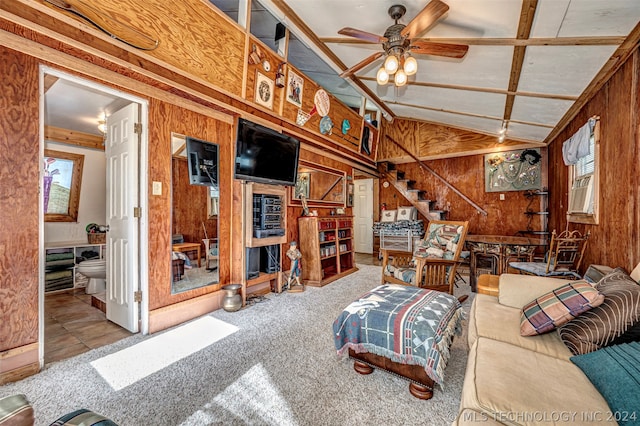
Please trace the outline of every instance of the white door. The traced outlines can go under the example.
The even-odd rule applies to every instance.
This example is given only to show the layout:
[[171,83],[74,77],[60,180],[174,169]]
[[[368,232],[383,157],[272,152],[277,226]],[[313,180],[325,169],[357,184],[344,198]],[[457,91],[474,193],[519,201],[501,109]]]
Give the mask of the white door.
[[107,282],[106,313],[107,319],[132,332],[138,332],[139,303],[135,302],[134,295],[139,286],[138,253],[138,242],[139,220],[134,215],[134,208],[138,206],[138,158],[139,134],[134,132],[134,126],[138,122],[139,104],[134,103],[116,112],[107,118],[107,137],[105,143],[107,163],[107,193],[106,214],[109,231],[107,235],[107,271],[106,278]]
[[373,201],[373,178],[361,179],[354,180],[354,206],[355,252],[373,254],[373,214],[374,210]]

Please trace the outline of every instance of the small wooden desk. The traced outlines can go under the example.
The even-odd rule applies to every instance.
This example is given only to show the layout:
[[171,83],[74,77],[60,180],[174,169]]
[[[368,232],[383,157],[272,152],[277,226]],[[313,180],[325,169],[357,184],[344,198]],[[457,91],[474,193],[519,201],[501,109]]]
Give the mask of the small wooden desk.
[[186,242],[184,243],[172,244],[172,250],[178,252],[182,252],[197,251],[197,262],[199,269],[201,266],[201,243],[190,243]]

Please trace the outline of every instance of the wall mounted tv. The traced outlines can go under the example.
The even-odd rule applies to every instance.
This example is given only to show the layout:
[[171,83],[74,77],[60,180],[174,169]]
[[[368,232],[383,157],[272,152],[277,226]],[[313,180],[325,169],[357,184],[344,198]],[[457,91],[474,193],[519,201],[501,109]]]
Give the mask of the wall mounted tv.
[[190,183],[193,185],[200,185],[218,187],[218,167],[219,163],[218,146],[219,145],[187,136],[185,139],[186,145],[188,164]]
[[244,119],[239,119],[236,142],[235,163],[235,179],[281,185],[294,186],[296,182],[300,142],[296,139]]

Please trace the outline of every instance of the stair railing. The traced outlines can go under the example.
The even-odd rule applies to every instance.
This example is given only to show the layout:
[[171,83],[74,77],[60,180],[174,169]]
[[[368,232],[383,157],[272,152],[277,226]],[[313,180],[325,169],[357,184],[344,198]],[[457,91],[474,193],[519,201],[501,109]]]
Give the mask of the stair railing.
[[487,212],[451,184],[423,162],[412,153],[399,143],[389,136],[387,134],[386,137],[388,139],[406,153],[423,169],[427,171],[462,198],[464,200],[473,207],[480,213],[485,216],[489,215]]

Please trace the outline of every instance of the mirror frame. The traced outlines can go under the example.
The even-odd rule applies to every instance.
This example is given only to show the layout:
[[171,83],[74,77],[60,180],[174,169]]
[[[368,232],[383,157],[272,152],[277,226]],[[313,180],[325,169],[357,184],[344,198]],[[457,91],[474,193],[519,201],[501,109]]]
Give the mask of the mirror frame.
[[[299,171],[303,168],[306,168],[335,175],[342,179],[342,183],[336,183],[336,185],[341,185],[342,189],[342,201],[333,201],[309,199],[306,200],[308,206],[314,206],[318,207],[327,206],[341,206],[346,207],[347,201],[347,173],[343,171],[334,169],[324,166],[307,162],[300,160],[298,166],[298,177],[303,172]],[[296,187],[294,185],[290,190],[290,200],[293,205],[301,206],[302,204],[301,200],[295,196]]]
[[44,152],[45,170],[43,174],[43,179],[42,183],[44,192],[44,178],[47,172],[49,165],[45,159],[50,158],[71,161],[73,164],[71,170],[71,181],[69,191],[69,195],[68,208],[66,213],[44,213],[44,222],[77,222],[78,216],[80,194],[84,159],[84,155],[47,149]]

